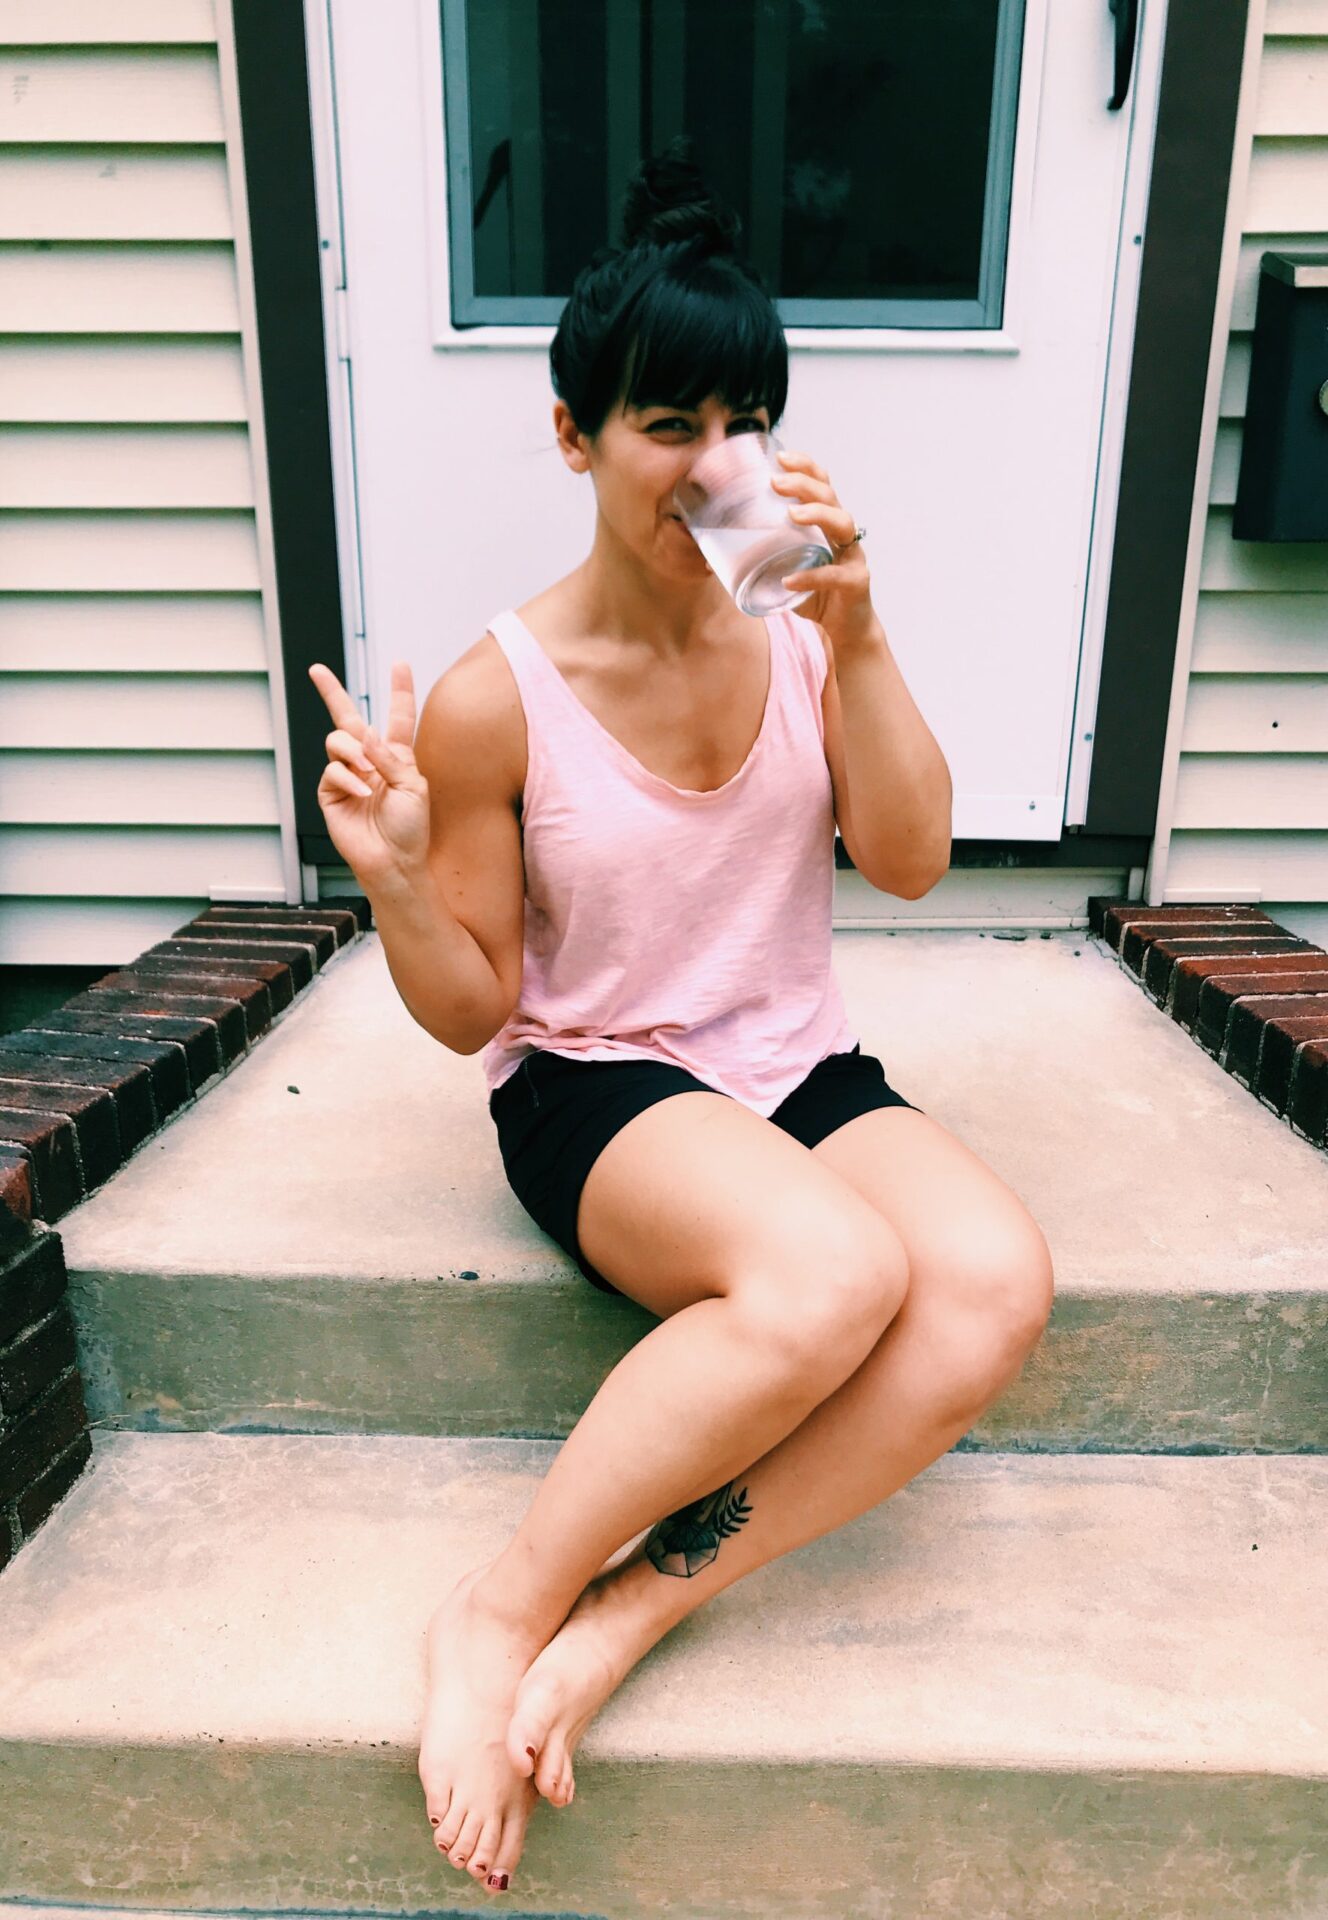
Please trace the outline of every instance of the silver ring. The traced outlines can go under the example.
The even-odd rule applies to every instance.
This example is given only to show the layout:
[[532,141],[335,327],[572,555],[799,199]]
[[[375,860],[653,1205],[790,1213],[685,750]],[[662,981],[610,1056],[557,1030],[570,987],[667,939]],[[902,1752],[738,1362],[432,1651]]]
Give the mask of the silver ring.
[[863,525],[856,525],[853,539],[838,549],[841,553],[848,551],[850,547],[864,539],[868,531]]

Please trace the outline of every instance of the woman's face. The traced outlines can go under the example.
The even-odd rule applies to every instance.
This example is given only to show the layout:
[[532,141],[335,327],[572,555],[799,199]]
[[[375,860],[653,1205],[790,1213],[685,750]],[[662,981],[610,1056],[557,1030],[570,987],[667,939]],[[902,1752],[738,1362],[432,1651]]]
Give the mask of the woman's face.
[[607,418],[597,439],[592,443],[555,415],[563,445],[570,452],[567,436],[584,454],[578,468],[592,472],[599,512],[617,537],[651,568],[693,578],[706,572],[706,560],[678,515],[672,500],[673,490],[694,460],[712,445],[737,434],[771,430],[770,410],[764,404],[749,412],[732,411],[714,394],[692,409],[656,405],[640,408],[619,406]]

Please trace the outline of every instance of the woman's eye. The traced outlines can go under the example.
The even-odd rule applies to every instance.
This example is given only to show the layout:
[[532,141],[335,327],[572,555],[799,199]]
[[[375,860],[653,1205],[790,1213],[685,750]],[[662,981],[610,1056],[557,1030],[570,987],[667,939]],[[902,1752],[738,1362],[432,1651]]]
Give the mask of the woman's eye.
[[[653,421],[648,430],[653,432],[656,427],[668,427],[677,426],[688,427],[689,423],[678,416],[674,416]],[[753,428],[759,431],[765,431],[765,423],[756,417],[749,417],[734,424],[742,426]]]

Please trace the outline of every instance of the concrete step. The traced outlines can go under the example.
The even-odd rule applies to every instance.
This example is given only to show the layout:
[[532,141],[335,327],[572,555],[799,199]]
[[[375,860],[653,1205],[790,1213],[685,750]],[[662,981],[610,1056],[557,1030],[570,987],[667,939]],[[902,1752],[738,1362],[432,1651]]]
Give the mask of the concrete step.
[[[613,1916],[868,1915],[911,1920],[1008,1920],[1057,1913],[1276,1920],[1328,1912],[1328,1668],[1322,1659],[1325,1458],[948,1455],[871,1513],[741,1580],[676,1628],[640,1663],[583,1736],[572,1807],[537,1806],[508,1902],[516,1911]],[[416,1771],[426,1617],[457,1574],[497,1551],[521,1519],[557,1444],[463,1438],[97,1434],[91,1469],[0,1581],[1,1899],[192,1910],[469,1911],[488,1896],[434,1854]]]
[[[108,1426],[173,1430],[564,1435],[615,1361],[654,1323],[641,1307],[597,1292],[523,1211],[506,1185],[477,1058],[450,1054],[413,1022],[396,992],[377,935],[368,936],[298,1002],[252,1054],[62,1223],[92,1417]],[[1322,1449],[1328,1385],[1328,1195],[1323,1153],[1289,1130],[1145,998],[1099,938],[1074,931],[1025,938],[963,931],[836,932],[835,962],[851,1017],[893,1084],[981,1155],[1021,1197],[1047,1233],[1059,1281],[1052,1321],[1018,1381],[962,1443],[974,1449],[1294,1452]]]

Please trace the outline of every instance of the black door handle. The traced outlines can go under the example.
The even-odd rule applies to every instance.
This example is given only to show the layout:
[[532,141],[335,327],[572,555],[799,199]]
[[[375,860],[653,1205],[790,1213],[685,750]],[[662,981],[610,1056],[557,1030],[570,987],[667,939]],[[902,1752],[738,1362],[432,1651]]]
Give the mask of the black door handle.
[[1114,82],[1113,94],[1107,103],[1109,110],[1119,110],[1127,97],[1134,60],[1137,33],[1139,0],[1108,0],[1110,10],[1115,18]]

